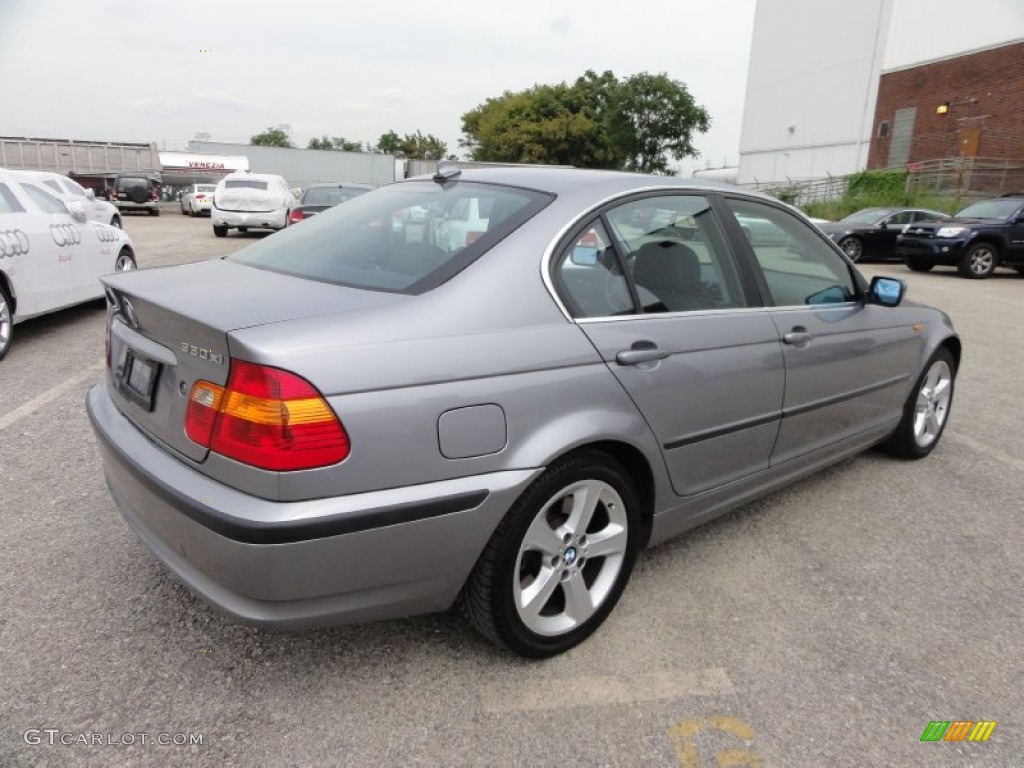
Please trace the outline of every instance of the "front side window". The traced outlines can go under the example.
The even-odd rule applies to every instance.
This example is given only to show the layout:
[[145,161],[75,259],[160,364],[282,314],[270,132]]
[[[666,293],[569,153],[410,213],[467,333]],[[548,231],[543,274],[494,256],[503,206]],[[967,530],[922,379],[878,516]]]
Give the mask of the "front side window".
[[39,208],[46,213],[57,214],[67,214],[68,210],[63,202],[53,196],[41,188],[31,184],[26,184],[22,183],[22,188]]
[[885,220],[886,226],[897,226],[911,223],[914,219],[915,212],[911,211],[904,211],[894,214]]
[[[763,274],[775,306],[819,305],[853,301],[857,295],[856,284],[846,261],[816,234],[813,228],[791,213],[764,203],[729,198],[727,204],[748,236],[749,242]],[[754,232],[765,230],[775,236],[758,238]]]
[[63,179],[62,183],[64,187],[71,196],[79,198],[85,198],[87,195],[85,190],[82,186],[70,179]]
[[[316,280],[375,290],[417,293],[440,284],[464,268],[548,204],[552,196],[532,190],[467,182],[441,186],[433,182],[403,182],[375,190],[332,208],[297,227],[286,229],[227,258],[249,265]],[[453,214],[456,208],[472,213],[468,218],[457,218]]]

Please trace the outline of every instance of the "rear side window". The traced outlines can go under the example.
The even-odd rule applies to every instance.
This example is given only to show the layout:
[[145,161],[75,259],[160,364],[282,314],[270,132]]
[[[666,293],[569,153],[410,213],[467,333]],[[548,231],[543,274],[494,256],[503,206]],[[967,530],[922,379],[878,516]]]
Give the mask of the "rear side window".
[[369,190],[357,188],[329,187],[315,187],[307,190],[302,199],[302,204],[313,205],[325,205],[332,206],[348,200],[359,195],[363,194]]
[[0,184],[0,213],[7,213],[24,212],[24,209],[17,199],[6,184]]
[[[297,227],[288,228],[229,257],[233,261],[309,279],[374,290],[419,293],[440,284],[452,277],[547,205],[553,197],[534,190],[466,182],[441,186],[432,182],[404,182],[375,190],[332,208]],[[454,212],[470,209],[479,215],[467,219],[454,217]]]
[[21,184],[22,189],[30,196],[35,204],[44,212],[54,214],[67,214],[68,210],[62,201],[59,200],[41,188],[30,184]]
[[575,317],[598,317],[633,314],[673,313],[748,307],[738,269],[707,198],[696,195],[673,194],[634,200],[611,208],[603,215],[610,232],[600,220],[585,228],[562,256],[556,267],[557,282]]

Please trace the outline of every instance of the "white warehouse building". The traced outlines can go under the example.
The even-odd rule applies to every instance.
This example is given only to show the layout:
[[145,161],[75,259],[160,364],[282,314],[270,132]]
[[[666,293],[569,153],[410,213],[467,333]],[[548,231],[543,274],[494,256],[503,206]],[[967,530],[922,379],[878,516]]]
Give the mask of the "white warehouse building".
[[839,0],[758,0],[756,11],[740,144],[738,183],[774,183],[849,174],[868,167],[880,78],[890,73],[1024,40],[1024,0]]

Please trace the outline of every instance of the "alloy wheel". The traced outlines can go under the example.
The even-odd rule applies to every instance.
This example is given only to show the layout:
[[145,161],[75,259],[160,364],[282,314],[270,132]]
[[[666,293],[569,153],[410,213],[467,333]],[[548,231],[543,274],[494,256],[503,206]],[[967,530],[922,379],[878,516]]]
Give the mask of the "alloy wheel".
[[921,448],[929,447],[939,436],[948,415],[952,391],[952,372],[946,360],[939,359],[932,364],[922,382],[916,401],[914,420],[914,439]]
[[555,494],[541,508],[528,528],[520,546],[513,574],[514,603],[519,616],[528,629],[540,635],[551,636],[562,635],[575,629],[591,618],[614,589],[627,552],[629,536],[627,511],[619,493],[608,483],[598,480],[574,482]]

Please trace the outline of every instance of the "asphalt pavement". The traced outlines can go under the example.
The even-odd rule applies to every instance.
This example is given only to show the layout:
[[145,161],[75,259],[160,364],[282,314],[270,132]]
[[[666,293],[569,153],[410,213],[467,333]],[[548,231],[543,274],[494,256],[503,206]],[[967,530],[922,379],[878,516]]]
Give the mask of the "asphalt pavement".
[[[975,766],[1024,767],[1024,520],[1021,384],[1024,380],[1024,277],[1006,271],[987,281],[963,281],[951,269],[916,275],[896,264],[864,266],[865,274],[890,274],[907,280],[910,299],[942,307],[952,316],[964,340],[964,357],[949,425],[938,449],[924,462],[904,462],[870,451],[642,555],[624,597],[600,631],[577,649],[546,662],[527,662],[488,645],[452,613],[284,635],[243,627],[220,615],[179,585],[127,528],[109,497],[83,403],[86,389],[102,375],[104,310],[95,303],[19,325],[13,347],[0,371],[0,766],[439,766]],[[260,238],[252,233],[214,239],[209,221],[165,212],[161,217],[125,216],[143,268],[216,257]],[[921,735],[932,720],[997,722],[987,742],[921,742]]]

